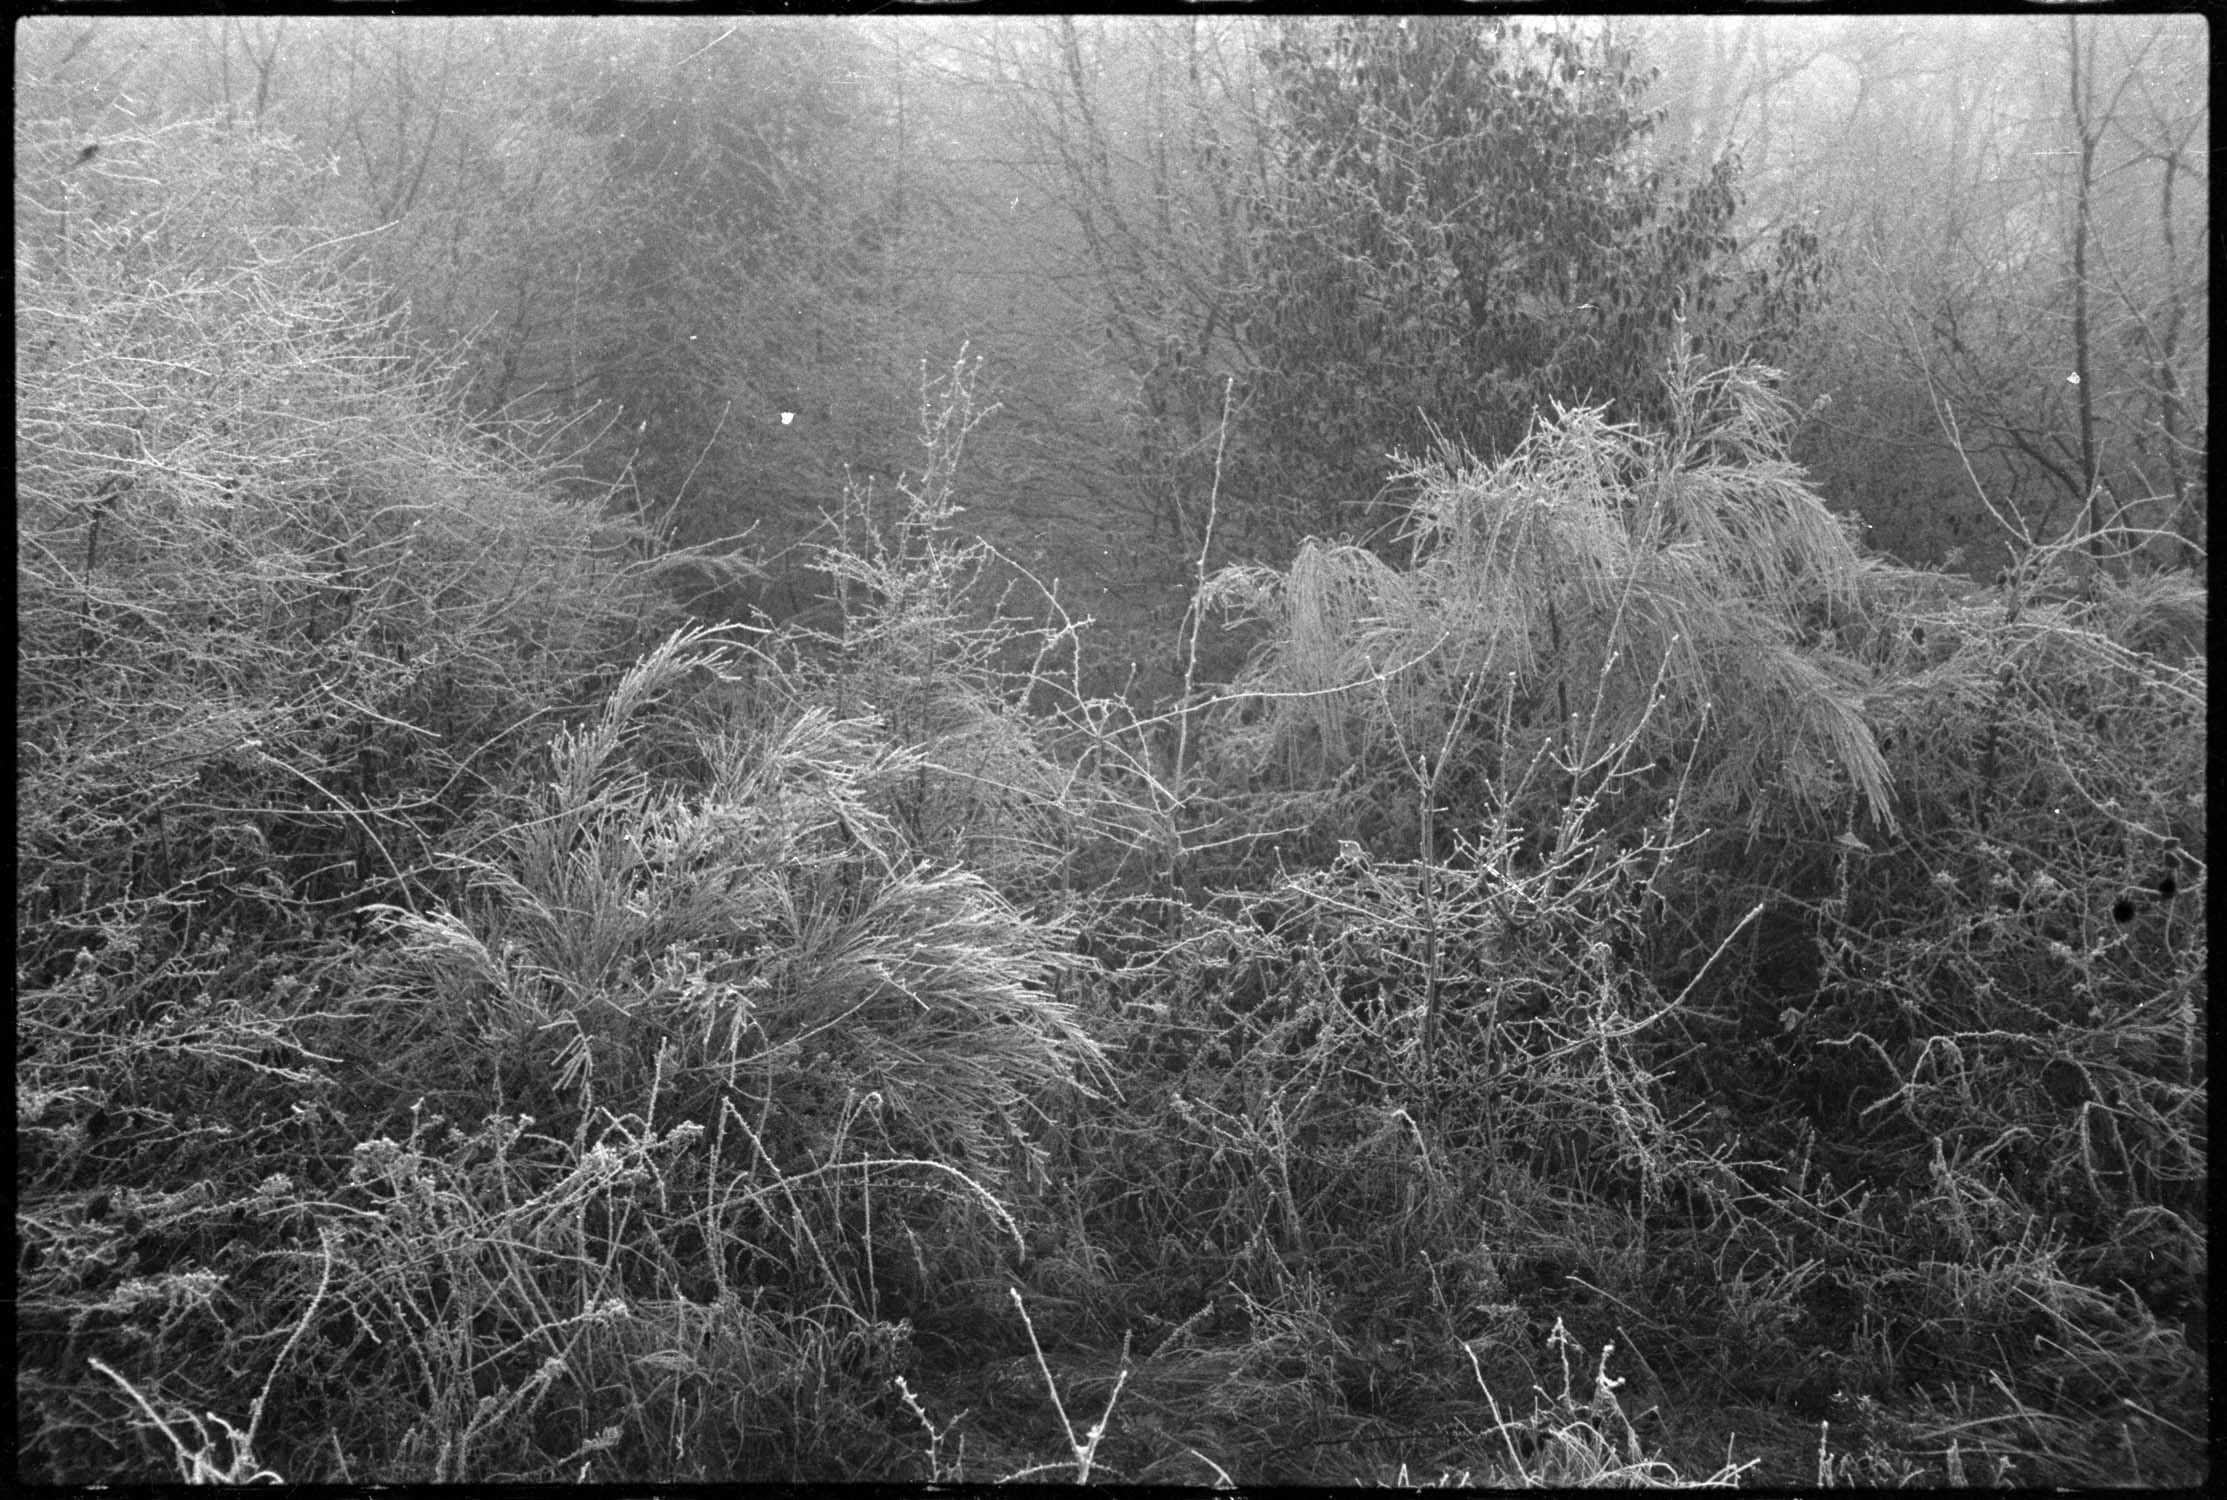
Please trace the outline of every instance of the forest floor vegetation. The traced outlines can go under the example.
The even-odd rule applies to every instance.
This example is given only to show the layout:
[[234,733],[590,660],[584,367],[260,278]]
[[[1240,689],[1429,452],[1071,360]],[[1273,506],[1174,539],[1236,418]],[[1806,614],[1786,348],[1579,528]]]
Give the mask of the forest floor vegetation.
[[[1411,524],[1397,548],[1309,540],[1283,568],[1198,569],[1182,693],[1157,706],[1090,691],[1089,631],[1049,588],[959,529],[971,370],[923,381],[924,468],[876,506],[854,493],[824,531],[822,628],[771,630],[680,619],[653,536],[443,415],[432,374],[379,354],[339,288],[265,236],[258,276],[105,283],[107,262],[32,269],[19,296],[19,420],[17,1478],[34,1483],[1101,1479],[1145,1483],[2198,1485],[2208,1454],[2204,584],[2102,555],[2100,537],[2034,542],[1997,589],[1865,555],[1785,456],[1786,411],[1765,371],[1678,366],[1662,432],[1562,411],[1498,464],[1448,452],[1410,466]],[[1227,682],[1196,671],[1202,634],[1233,618],[1258,646]],[[215,219],[165,239],[219,265],[241,227]],[[96,414],[161,412],[120,457]]]

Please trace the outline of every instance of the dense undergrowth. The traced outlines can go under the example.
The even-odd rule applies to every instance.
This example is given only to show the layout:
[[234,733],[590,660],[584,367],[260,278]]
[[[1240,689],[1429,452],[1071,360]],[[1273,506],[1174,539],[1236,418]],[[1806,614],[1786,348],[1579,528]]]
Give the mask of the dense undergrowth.
[[319,245],[243,224],[237,148],[211,141],[209,179],[166,188],[167,234],[105,245],[98,225],[18,268],[18,1478],[74,1484],[185,1477],[342,1482],[1073,1477],[1159,1482],[2197,1482],[2206,1452],[2204,592],[2192,579],[2101,566],[2083,538],[2040,544],[1997,590],[1864,557],[1783,456],[1788,417],[1761,371],[1676,369],[1674,428],[1645,434],[1566,412],[1502,464],[1418,462],[1406,556],[1310,542],[1288,566],[1199,580],[1259,643],[1244,674],[1157,710],[1082,692],[1089,623],[957,526],[972,408],[965,364],[922,390],[923,472],[830,518],[822,561],[839,628],[774,632],[680,622],[656,585],[668,557],[554,472],[447,419],[428,370],[384,349]]

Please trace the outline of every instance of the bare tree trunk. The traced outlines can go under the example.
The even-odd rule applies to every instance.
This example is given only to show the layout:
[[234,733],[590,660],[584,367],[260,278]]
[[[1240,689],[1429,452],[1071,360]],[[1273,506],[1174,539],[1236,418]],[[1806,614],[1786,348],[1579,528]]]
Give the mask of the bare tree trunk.
[[2073,300],[2074,379],[2079,425],[2081,477],[2086,514],[2084,522],[2091,556],[2100,561],[2102,551],[2100,502],[2090,359],[2087,252],[2091,228],[2093,169],[2097,142],[2084,85],[2077,17],[2067,15],[2071,116],[2078,136],[2079,154],[2073,250]]
[[2180,332],[2186,313],[2172,219],[2175,179],[2181,162],[2178,149],[2165,154],[2160,207],[2160,225],[2167,266],[2168,313],[2158,347],[2156,373],[2160,403],[2160,421],[2172,500],[2169,525],[2178,538],[2178,562],[2183,566],[2195,568],[2198,552],[2196,540],[2197,508],[2191,496],[2189,476],[2183,458],[2186,401],[2178,378],[2177,361]]

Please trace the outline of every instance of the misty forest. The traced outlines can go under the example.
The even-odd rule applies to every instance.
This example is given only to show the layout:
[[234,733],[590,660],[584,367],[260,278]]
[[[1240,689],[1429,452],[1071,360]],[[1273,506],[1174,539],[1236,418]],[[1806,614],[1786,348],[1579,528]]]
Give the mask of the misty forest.
[[1059,1481],[1171,1484],[2197,1485],[2207,1455],[2206,654],[2210,32],[2195,14],[1944,17],[38,17],[15,26],[18,1482]]

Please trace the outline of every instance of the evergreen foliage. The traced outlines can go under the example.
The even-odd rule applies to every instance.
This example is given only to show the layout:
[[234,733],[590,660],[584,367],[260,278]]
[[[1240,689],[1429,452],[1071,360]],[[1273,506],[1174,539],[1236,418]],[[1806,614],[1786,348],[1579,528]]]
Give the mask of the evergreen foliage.
[[1237,317],[1258,372],[1253,451],[1263,468],[1251,484],[1265,494],[1313,497],[1316,508],[1284,523],[1326,536],[1352,529],[1382,485],[1381,456],[1389,447],[1423,452],[1438,434],[1487,460],[1508,455],[1552,403],[1608,405],[1617,420],[1660,420],[1667,406],[1659,373],[1682,321],[1692,318],[1713,351],[1781,338],[1799,318],[1815,265],[1815,241],[1783,239],[1776,260],[1747,274],[1733,261],[1736,166],[1728,157],[1685,190],[1635,153],[1653,123],[1641,101],[1647,81],[1614,43],[1497,18],[1387,16],[1285,21],[1261,57],[1275,93],[1280,154],[1257,187],[1260,242],[1254,281]]

